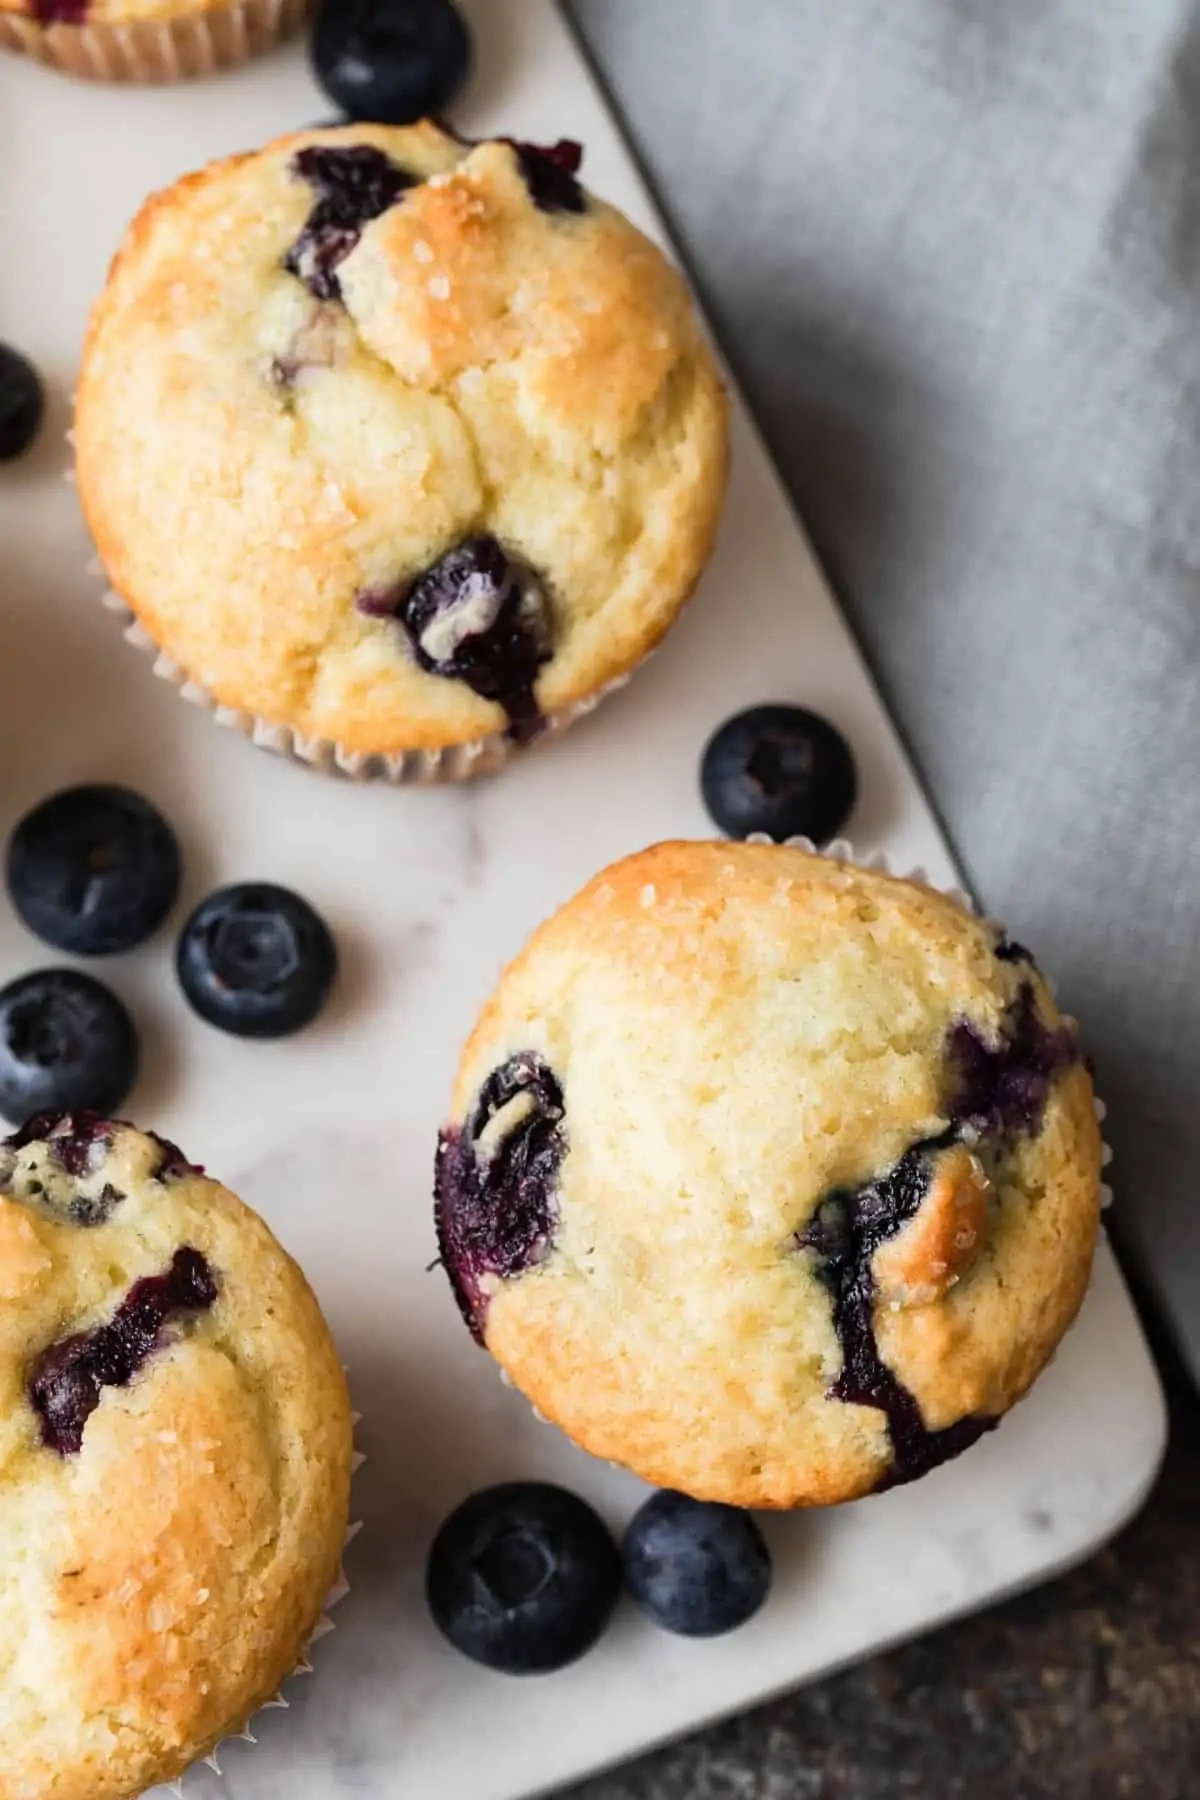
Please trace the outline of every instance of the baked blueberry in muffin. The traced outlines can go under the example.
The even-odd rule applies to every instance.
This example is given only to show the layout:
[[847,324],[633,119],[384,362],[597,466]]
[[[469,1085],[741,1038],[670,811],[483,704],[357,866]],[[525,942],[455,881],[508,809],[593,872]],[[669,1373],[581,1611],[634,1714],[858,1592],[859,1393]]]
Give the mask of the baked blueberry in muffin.
[[589,1451],[624,1463],[655,1485],[742,1507],[834,1502],[921,1476],[989,1431],[1038,1376],[1076,1313],[1086,1287],[1098,1222],[1100,1149],[1091,1086],[1076,1036],[1032,960],[941,893],[783,846],[667,843],[607,869],[537,932],[505,976],[466,1047],[437,1159],[436,1206],[442,1257],[467,1323],[533,1402]]
[[180,1773],[271,1698],[300,1658],[336,1576],[347,1520],[351,1427],[344,1379],[328,1331],[304,1278],[261,1220],[165,1140],[95,1113],[36,1117],[0,1147],[0,1516],[0,1793],[37,1800],[121,1800]]
[[565,1143],[562,1088],[542,1058],[528,1053],[512,1056],[487,1078],[466,1121],[445,1131],[439,1151],[436,1222],[442,1261],[451,1274],[464,1319],[479,1336],[488,1278],[516,1276],[550,1251],[556,1220],[555,1191]]
[[695,585],[711,548],[725,486],[727,409],[717,372],[682,277],[620,213],[583,189],[577,143],[466,142],[428,122],[411,128],[365,125],[302,133],[210,167],[150,200],[134,224],[93,315],[80,384],[76,433],[81,498],[111,584],[176,671],[237,719],[310,759],[329,745],[345,767],[405,779],[473,773],[573,717],[631,671],[668,630]]

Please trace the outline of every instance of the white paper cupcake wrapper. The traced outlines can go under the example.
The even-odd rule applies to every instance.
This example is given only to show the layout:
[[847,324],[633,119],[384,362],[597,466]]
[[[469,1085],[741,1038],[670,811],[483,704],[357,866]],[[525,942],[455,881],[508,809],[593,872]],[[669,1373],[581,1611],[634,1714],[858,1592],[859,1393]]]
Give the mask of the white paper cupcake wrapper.
[[[221,1776],[220,1759],[228,1745],[237,1742],[258,1743],[251,1726],[260,1713],[276,1709],[289,1709],[290,1703],[282,1690],[287,1681],[315,1673],[311,1653],[316,1644],[336,1630],[336,1625],[330,1615],[349,1593],[350,1587],[343,1564],[339,1562],[338,1572],[333,1586],[325,1598],[322,1612],[313,1628],[300,1659],[275,1695],[266,1701],[239,1731],[230,1731],[209,1755],[199,1759],[177,1778],[144,1791],[140,1800],[166,1800],[169,1795],[184,1800],[187,1776],[202,1765]],[[343,1543],[343,1552],[353,1542],[363,1528],[360,1520],[349,1524]],[[351,1457],[351,1475],[355,1475],[367,1459],[355,1448]],[[356,1411],[351,1415],[354,1428],[361,1422],[362,1414]]]
[[154,639],[136,619],[122,596],[109,588],[101,603],[125,621],[125,641],[154,658],[153,673],[177,690],[180,697],[210,713],[217,723],[246,737],[255,746],[326,772],[356,781],[378,780],[401,786],[454,783],[496,773],[512,756],[540,746],[595,709],[602,699],[626,684],[632,671],[619,676],[583,700],[548,714],[542,730],[531,746],[517,745],[501,731],[464,744],[435,749],[416,749],[387,754],[352,751],[322,737],[307,737],[290,727],[271,723],[249,712],[223,706],[158,647]]
[[[859,855],[848,840],[841,837],[821,846],[801,835],[784,840],[783,846],[888,875],[896,874],[886,853],[876,852],[868,856]],[[924,868],[918,865],[905,872],[901,879],[922,883],[949,898],[969,914],[978,915],[978,909],[971,895],[959,886],[945,886],[932,880]],[[1106,1181],[1100,1184],[1100,1208],[1103,1213],[1113,1202],[1113,1190]],[[1113,1152],[1107,1141],[1101,1138],[1101,1167],[1106,1169],[1113,1161]],[[766,834],[753,833],[743,841],[756,845],[773,845],[776,841]],[[1097,1125],[1102,1125],[1107,1113],[1106,1104],[1097,1096],[1093,1099]],[[516,1384],[507,1370],[497,1365],[501,1384],[515,1390]],[[537,1406],[530,1403],[530,1409],[538,1423],[553,1424]],[[1106,1235],[1101,1224],[1099,1235],[1103,1239]],[[616,1470],[623,1466],[618,1463],[609,1463]],[[999,921],[989,920],[995,926]]]
[[203,76],[239,64],[277,44],[305,19],[313,0],[214,0],[204,11],[161,20],[142,19],[122,23],[44,24],[22,15],[0,12],[0,48],[22,53],[64,73],[87,79],[112,82],[164,83]]

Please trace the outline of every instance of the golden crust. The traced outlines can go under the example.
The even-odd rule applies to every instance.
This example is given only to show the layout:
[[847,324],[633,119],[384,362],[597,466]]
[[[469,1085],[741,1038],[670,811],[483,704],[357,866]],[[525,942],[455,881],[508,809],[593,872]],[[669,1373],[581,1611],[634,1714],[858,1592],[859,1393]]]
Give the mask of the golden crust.
[[885,1304],[896,1308],[925,1304],[944,1295],[968,1270],[982,1247],[991,1185],[980,1159],[963,1144],[946,1148],[935,1160],[926,1196],[914,1217],[874,1253],[872,1271],[878,1297]]
[[[337,1571],[347,1520],[351,1443],[348,1399],[335,1348],[305,1279],[259,1218],[216,1183],[193,1173],[158,1181],[159,1146],[130,1127],[117,1131],[101,1171],[71,1183],[39,1144],[20,1152],[0,1205],[0,1564],[0,1793],[28,1800],[119,1800],[177,1776],[271,1697],[299,1660]],[[219,1295],[211,1311],[176,1320],[127,1388],[105,1388],[75,1456],[45,1448],[26,1387],[31,1362],[49,1345],[109,1317],[137,1278],[162,1273],[182,1244],[201,1250],[215,1274]],[[66,1192],[94,1194],[107,1182],[122,1195],[105,1222],[86,1229],[70,1221],[61,1204]]]
[[[385,753],[471,742],[505,726],[502,710],[455,682],[419,670],[394,623],[356,612],[354,595],[417,575],[470,533],[486,529],[539,572],[550,594],[555,652],[536,683],[544,713],[575,706],[630,670],[663,636],[692,590],[712,547],[724,489],[728,444],[725,397],[681,276],[622,215],[592,198],[584,215],[542,213],[531,201],[512,149],[497,142],[470,148],[427,123],[413,128],[353,127],[284,137],[257,154],[220,161],[149,200],[133,224],[89,324],[75,425],[81,501],[109,578],[156,642],[220,703],[359,752]],[[321,306],[281,265],[313,206],[312,190],[290,168],[297,150],[308,144],[374,144],[424,181],[368,227],[338,270],[345,306]],[[284,404],[270,371],[315,338],[320,346]]]
[[[463,1053],[451,1114],[460,1123],[489,1071],[518,1050],[540,1052],[564,1087],[567,1142],[552,1253],[520,1277],[491,1281],[485,1343],[531,1401],[589,1451],[625,1464],[649,1481],[742,1506],[791,1506],[841,1501],[876,1487],[892,1457],[883,1413],[828,1397],[842,1362],[829,1296],[797,1240],[825,1195],[862,1186],[946,1127],[947,1031],[964,1019],[990,1040],[1026,981],[1047,1028],[1061,1024],[1049,987],[1033,969],[995,957],[993,930],[929,888],[778,847],[665,843],[607,869],[539,930],[502,979]],[[1052,1354],[1083,1299],[1098,1224],[1100,1146],[1089,1076],[1075,1065],[1054,1082],[1039,1133],[979,1153],[990,1165],[981,1184],[967,1150],[947,1152],[913,1225],[883,1249],[885,1277],[918,1277],[917,1292],[877,1299],[874,1330],[882,1359],[915,1398],[931,1431],[973,1414],[1001,1415],[1020,1397]]]

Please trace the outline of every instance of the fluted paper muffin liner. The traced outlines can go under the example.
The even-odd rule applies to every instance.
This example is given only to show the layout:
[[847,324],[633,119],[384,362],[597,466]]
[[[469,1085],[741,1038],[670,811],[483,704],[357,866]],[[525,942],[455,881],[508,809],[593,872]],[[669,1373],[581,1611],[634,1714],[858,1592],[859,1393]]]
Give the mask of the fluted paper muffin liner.
[[[897,875],[887,854],[877,851],[869,856],[860,855],[848,840],[839,837],[822,846],[801,835],[784,840],[784,846],[887,875]],[[932,880],[925,869],[919,865],[905,871],[900,878],[920,883],[941,893],[974,916],[979,911],[969,893],[959,885],[947,886]],[[1113,1190],[1106,1181],[1100,1184],[1100,1208],[1106,1211],[1113,1201]],[[1106,1170],[1114,1157],[1107,1140],[1101,1139],[1101,1167]],[[1095,1095],[1094,1109],[1097,1122],[1101,1127],[1108,1111],[1105,1102]],[[757,845],[770,845],[777,841],[762,833],[749,834],[745,841]],[[516,1385],[508,1371],[496,1365],[501,1384],[516,1391]],[[553,1424],[537,1406],[529,1403],[534,1417],[540,1424]],[[623,1465],[611,1461],[608,1466],[620,1470]],[[1106,1235],[1102,1224],[1099,1235],[1103,1239]]]
[[[288,1680],[315,1673],[311,1653],[316,1644],[335,1630],[336,1626],[330,1615],[351,1590],[343,1566],[340,1562],[335,1583],[325,1598],[322,1611],[313,1629],[300,1659],[275,1695],[266,1701],[239,1731],[230,1731],[210,1754],[194,1763],[177,1778],[144,1791],[141,1800],[165,1800],[168,1795],[184,1800],[187,1777],[196,1767],[206,1767],[218,1775],[222,1773],[221,1758],[227,1746],[235,1742],[257,1743],[252,1727],[260,1713],[276,1709],[289,1709],[290,1703],[282,1691]],[[361,1531],[361,1522],[352,1522],[347,1528],[342,1549],[348,1548]],[[367,1459],[355,1448],[351,1461],[352,1476]],[[351,1420],[356,1429],[361,1421],[362,1413],[354,1412]]]
[[388,753],[353,751],[321,736],[307,737],[293,728],[266,720],[251,712],[222,705],[159,647],[118,592],[107,590],[102,604],[125,620],[125,641],[154,657],[153,673],[178,690],[180,697],[210,713],[217,723],[238,733],[258,747],[325,772],[358,781],[377,780],[399,786],[426,786],[459,782],[498,772],[513,755],[537,748],[592,711],[608,695],[628,683],[633,670],[621,675],[578,702],[547,714],[536,739],[529,745],[518,744],[500,730],[469,742],[432,749],[411,749]]
[[101,82],[165,83],[202,76],[238,65],[277,44],[306,18],[313,0],[216,0],[202,11],[165,19],[143,19],[124,22],[44,23],[26,16],[0,11],[0,48],[22,53],[64,73]]

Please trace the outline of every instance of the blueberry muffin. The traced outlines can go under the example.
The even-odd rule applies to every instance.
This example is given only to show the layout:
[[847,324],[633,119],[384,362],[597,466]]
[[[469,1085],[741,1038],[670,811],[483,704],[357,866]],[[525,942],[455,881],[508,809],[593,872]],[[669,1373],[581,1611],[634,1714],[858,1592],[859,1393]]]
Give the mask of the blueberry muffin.
[[176,672],[237,718],[288,734],[287,750],[336,745],[343,767],[404,778],[470,774],[508,741],[528,741],[592,703],[659,642],[692,590],[712,546],[726,474],[726,402],[682,278],[626,219],[579,185],[578,146],[462,141],[429,123],[410,128],[356,126],[296,135],[205,169],[151,200],[135,222],[92,318],[78,394],[77,449],[81,500],[111,584]]
[[36,1118],[0,1149],[0,1791],[15,1800],[121,1800],[178,1775],[273,1696],[301,1657],[338,1569],[347,1520],[351,1427],[345,1384],[333,1344],[308,1285],[260,1219],[166,1142],[118,1122],[77,1114]]
[[234,65],[280,41],[308,13],[310,0],[0,0],[0,47],[22,52],[73,75],[104,80],[159,82],[196,76]]
[[436,1208],[442,1258],[467,1323],[527,1396],[584,1447],[664,1487],[748,1508],[837,1502],[915,1478],[973,1444],[1026,1391],[1057,1346],[1084,1297],[1098,1224],[1100,1149],[1091,1086],[1076,1037],[1029,953],[929,888],[774,845],[668,843],[606,869],[541,929],[506,973],[466,1047],[437,1161]]

